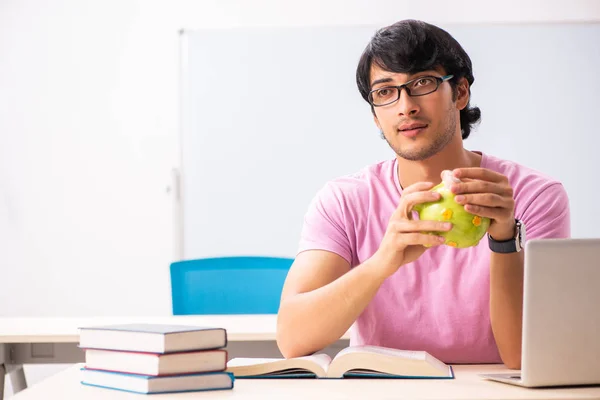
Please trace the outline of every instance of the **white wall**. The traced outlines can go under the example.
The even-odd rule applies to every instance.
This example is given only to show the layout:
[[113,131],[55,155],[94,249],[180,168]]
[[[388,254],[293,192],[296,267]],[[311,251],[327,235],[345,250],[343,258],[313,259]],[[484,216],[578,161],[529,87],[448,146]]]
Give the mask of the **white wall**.
[[580,21],[600,19],[599,1],[546,2],[538,1],[504,1],[492,10],[487,2],[468,1],[454,2],[450,13],[442,1],[419,2],[403,1],[304,1],[300,2],[227,0],[201,1],[97,1],[59,0],[48,2],[28,0],[5,0],[0,2],[0,277],[11,282],[0,291],[0,316],[41,315],[86,315],[169,314],[170,308],[168,267],[172,253],[172,228],[170,199],[165,190],[171,167],[177,164],[178,112],[178,30],[184,28],[252,25],[389,23],[405,17],[423,18],[435,22],[481,22],[569,20]]
[[[600,21],[600,3],[596,1],[499,1],[492,5],[479,1],[446,1],[372,0],[249,1],[245,0],[163,1],[0,0],[0,283],[0,316],[24,316],[143,315],[171,313],[168,268],[173,251],[170,197],[166,192],[170,169],[178,163],[178,29],[185,28],[258,25],[386,24],[408,17],[440,22]],[[42,377],[45,373],[37,373],[30,382]]]

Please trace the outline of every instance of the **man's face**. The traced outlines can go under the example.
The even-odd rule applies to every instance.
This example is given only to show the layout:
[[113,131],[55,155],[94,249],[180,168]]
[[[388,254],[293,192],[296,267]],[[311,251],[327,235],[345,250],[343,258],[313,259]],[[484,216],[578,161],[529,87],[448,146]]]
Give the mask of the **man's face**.
[[[442,82],[436,91],[422,96],[408,96],[405,89],[401,90],[400,98],[395,102],[391,104],[374,108],[375,114],[375,122],[382,132],[385,139],[398,156],[408,160],[418,161],[427,159],[439,152],[450,143],[455,135],[461,132],[457,129],[459,121],[459,111],[467,105],[460,97],[460,93],[464,93],[459,86],[459,97],[457,102],[453,100],[452,88],[448,82]],[[413,74],[395,73],[384,70],[374,64],[371,68],[371,90],[392,86],[400,85],[417,78],[428,76],[441,77],[445,75],[443,70],[429,70]]]

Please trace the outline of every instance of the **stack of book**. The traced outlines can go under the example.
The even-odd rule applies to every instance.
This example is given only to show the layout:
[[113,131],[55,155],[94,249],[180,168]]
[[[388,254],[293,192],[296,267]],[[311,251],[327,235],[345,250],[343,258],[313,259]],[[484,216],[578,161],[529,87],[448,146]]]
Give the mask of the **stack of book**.
[[227,334],[225,329],[204,327],[146,324],[127,324],[80,328],[80,347],[85,350],[85,366],[82,370],[82,384],[99,387],[147,394],[232,389],[234,385],[234,375],[225,371],[227,363]]

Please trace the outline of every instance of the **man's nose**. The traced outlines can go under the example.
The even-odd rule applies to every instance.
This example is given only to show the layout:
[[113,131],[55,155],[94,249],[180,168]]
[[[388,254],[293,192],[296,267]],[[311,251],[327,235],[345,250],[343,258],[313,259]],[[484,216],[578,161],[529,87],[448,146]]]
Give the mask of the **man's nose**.
[[397,106],[399,115],[404,116],[413,116],[419,113],[420,109],[417,102],[416,102],[414,97],[409,96],[406,90],[402,90],[400,93],[400,96],[397,102]]

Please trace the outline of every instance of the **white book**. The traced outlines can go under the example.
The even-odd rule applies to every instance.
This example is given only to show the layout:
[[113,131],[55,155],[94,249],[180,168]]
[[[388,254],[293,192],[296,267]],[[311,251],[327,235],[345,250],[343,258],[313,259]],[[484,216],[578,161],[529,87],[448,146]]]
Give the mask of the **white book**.
[[214,349],[225,347],[227,343],[227,334],[224,328],[159,324],[123,324],[116,325],[89,327],[80,327],[80,347],[101,349],[161,353]]
[[234,358],[228,362],[226,371],[233,373],[236,378],[257,378],[292,377],[313,376],[319,378],[365,378],[369,377],[386,378],[454,378],[452,368],[425,351],[408,351],[375,346],[353,346],[340,351],[333,359],[325,354],[315,354],[309,356],[285,359],[281,358]]

